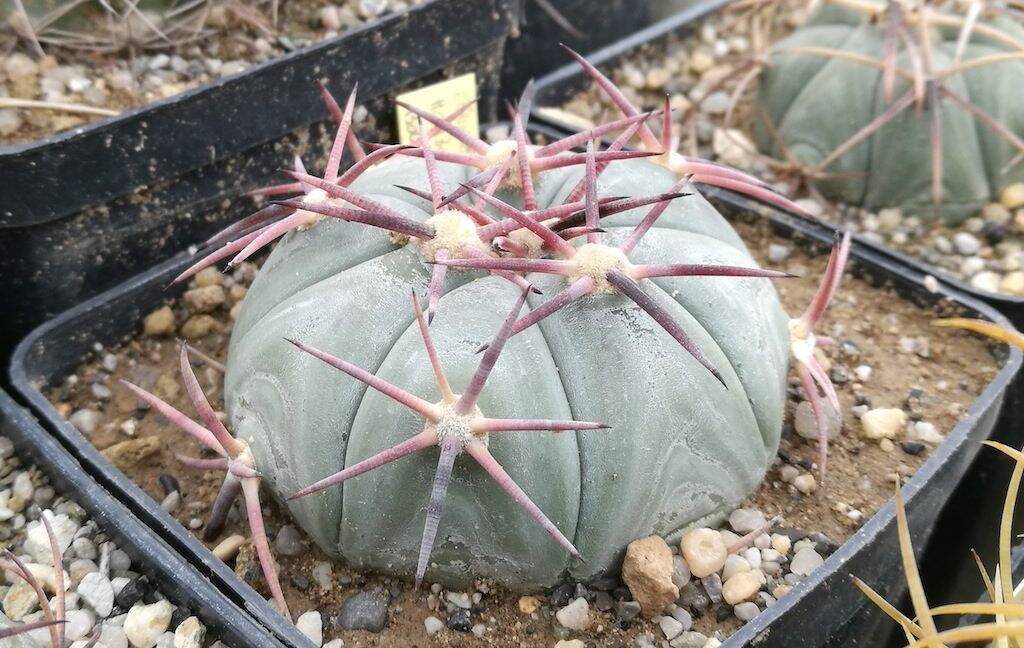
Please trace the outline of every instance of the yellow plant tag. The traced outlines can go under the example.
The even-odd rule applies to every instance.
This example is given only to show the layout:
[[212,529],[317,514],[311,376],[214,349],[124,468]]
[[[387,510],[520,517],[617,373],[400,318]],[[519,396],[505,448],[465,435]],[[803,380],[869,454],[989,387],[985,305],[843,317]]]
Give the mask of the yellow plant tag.
[[[469,73],[398,95],[396,99],[438,116],[446,118],[476,98],[477,88],[474,73]],[[401,144],[416,144],[419,131],[417,115],[398,105],[396,112],[398,139]],[[479,136],[479,125],[477,107],[474,102],[452,122],[463,130],[474,136]],[[469,149],[449,134],[439,131],[429,139],[432,149],[454,152],[465,152]],[[424,122],[425,127],[431,128],[430,123]]]

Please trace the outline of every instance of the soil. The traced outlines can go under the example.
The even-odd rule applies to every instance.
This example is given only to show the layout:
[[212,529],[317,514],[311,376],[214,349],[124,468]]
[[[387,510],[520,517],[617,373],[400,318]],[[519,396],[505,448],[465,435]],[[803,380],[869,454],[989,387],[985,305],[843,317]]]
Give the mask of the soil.
[[[782,518],[777,526],[824,534],[837,543],[844,541],[891,496],[894,473],[909,477],[927,458],[933,446],[908,443],[902,433],[893,444],[866,439],[852,408],[895,407],[907,412],[911,421],[931,422],[941,434],[950,431],[997,371],[994,347],[979,339],[954,330],[931,327],[928,322],[938,314],[899,298],[890,287],[876,287],[848,273],[818,332],[837,341],[825,351],[844,411],[845,431],[830,447],[828,484],[807,495],[782,480],[780,469],[792,465],[802,474],[813,474],[818,444],[800,438],[792,429],[793,412],[802,395],[793,379],[781,449],[761,487],[745,505]],[[298,556],[277,556],[287,599],[294,615],[317,608],[324,616],[324,639],[341,637],[345,646],[420,646],[433,645],[550,646],[560,639],[581,638],[589,645],[630,646],[640,636],[662,637],[654,622],[640,618],[622,627],[613,612],[590,611],[596,621],[586,633],[571,633],[555,621],[551,592],[539,595],[542,605],[530,615],[519,612],[519,595],[489,584],[478,584],[477,592],[486,591],[473,613],[472,623],[486,626],[481,638],[448,630],[430,638],[424,632],[424,619],[430,615],[446,618],[441,590],[413,592],[410,583],[357,572],[341,564],[331,564],[329,588],[320,587],[313,570],[328,559],[306,540]],[[50,397],[64,417],[85,408],[101,411],[100,422],[89,438],[101,450],[131,440],[149,450],[120,462],[120,467],[158,502],[166,496],[159,477],[173,474],[180,484],[182,503],[174,514],[182,524],[198,530],[219,487],[220,473],[205,474],[183,469],[174,458],[175,453],[199,456],[199,446],[155,413],[137,410],[137,401],[116,382],[121,378],[136,382],[189,414],[193,413],[178,378],[178,343],[171,337],[154,338],[141,334],[120,346],[98,351],[72,377],[50,391]],[[824,250],[810,251],[772,233],[766,222],[741,218],[735,225],[759,262],[766,265],[770,245],[790,247],[789,258],[769,265],[801,276],[775,282],[785,308],[792,314],[800,313],[813,295],[827,258]],[[223,363],[230,333],[232,304],[239,302],[255,267],[244,268],[222,278],[229,298],[209,315],[192,315],[181,299],[170,302],[177,328],[203,317],[209,333],[192,340],[195,347]],[[340,629],[335,623],[341,603],[352,593],[382,587],[392,594],[387,628],[380,634]],[[269,595],[248,542],[235,560],[235,570],[264,595]],[[724,638],[741,624],[733,615],[719,622],[713,613],[695,619],[694,630]],[[197,363],[197,374],[215,407],[221,398],[222,376],[215,368]],[[264,506],[271,535],[290,519],[274,502]],[[249,537],[243,514],[236,508],[224,533]],[[856,380],[854,369],[862,364],[872,368],[870,380]],[[109,399],[97,399],[95,385],[110,385]],[[615,597],[629,597],[628,588],[607,587]]]
[[[816,217],[859,233],[863,237],[916,258],[981,290],[1017,297],[1024,296],[1024,206],[1006,192],[966,221],[950,227],[927,216],[903,215],[898,208],[873,212],[854,206],[829,202],[796,177],[791,166],[758,153],[750,130],[756,116],[756,79],[739,90],[755,63],[772,44],[785,37],[808,18],[807,4],[793,0],[775,0],[771,2],[740,3],[710,16],[689,34],[675,34],[647,43],[604,70],[631,102],[645,110],[660,109],[668,95],[673,111],[672,133],[681,138],[681,152],[715,160],[749,171],[775,185]],[[583,129],[621,117],[621,113],[600,89],[591,85],[558,106],[540,107],[538,113],[570,127]],[[957,236],[969,235],[978,243],[959,248]],[[732,115],[727,113],[733,98]]]
[[[66,104],[79,104],[116,113],[168,97],[289,52],[354,29],[386,15],[407,10],[424,0],[265,0],[258,2],[239,2],[235,0],[203,0],[196,11],[187,14],[201,26],[201,36],[194,36],[192,28],[175,33],[166,28],[181,17],[162,19],[158,13],[147,13],[152,22],[163,26],[168,39],[158,37],[133,18],[136,36],[112,35],[98,28],[84,29],[98,40],[92,48],[47,42],[48,31],[39,31],[43,54],[39,55],[29,40],[20,37],[6,24],[0,30],[0,146],[31,142],[107,116],[40,108],[2,108],[3,97]],[[273,20],[273,4],[278,6],[277,22]]]

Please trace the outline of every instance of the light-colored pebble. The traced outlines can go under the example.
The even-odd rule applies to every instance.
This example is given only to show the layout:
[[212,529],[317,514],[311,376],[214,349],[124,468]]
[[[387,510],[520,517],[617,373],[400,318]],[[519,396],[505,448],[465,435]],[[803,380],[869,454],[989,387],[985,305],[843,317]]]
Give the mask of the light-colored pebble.
[[796,553],[793,558],[790,566],[791,572],[800,576],[806,576],[811,573],[824,562],[823,558],[813,549],[809,548],[803,548]]
[[132,646],[136,648],[152,648],[168,628],[174,608],[168,601],[162,600],[150,605],[137,605],[128,611],[123,627],[125,634]]
[[323,625],[321,613],[316,610],[313,610],[302,613],[296,621],[296,628],[304,635],[309,638],[312,643],[319,648],[323,642]]
[[432,616],[428,616],[424,621],[425,632],[430,636],[440,633],[445,627],[445,623],[436,617]]
[[578,631],[586,630],[590,625],[591,621],[589,610],[589,606],[585,598],[579,597],[567,605],[556,612],[556,619],[561,626]]
[[861,419],[863,435],[869,439],[895,438],[905,425],[907,416],[903,410],[896,408],[876,408],[865,413]]
[[683,536],[680,543],[681,554],[686,561],[693,576],[701,578],[721,570],[724,565],[728,552],[720,534],[714,530],[706,528],[700,528],[689,531]]
[[109,616],[112,610],[114,602],[114,594],[111,582],[106,576],[99,572],[93,572],[85,576],[78,585],[77,592],[84,602],[97,613],[101,619]]
[[763,582],[763,574],[758,570],[751,570],[735,574],[724,583],[722,589],[722,597],[725,602],[731,605],[735,605],[741,602],[748,600],[754,596],[760,588]]
[[206,628],[198,618],[194,616],[190,616],[180,623],[174,632],[174,648],[202,648],[206,633]]

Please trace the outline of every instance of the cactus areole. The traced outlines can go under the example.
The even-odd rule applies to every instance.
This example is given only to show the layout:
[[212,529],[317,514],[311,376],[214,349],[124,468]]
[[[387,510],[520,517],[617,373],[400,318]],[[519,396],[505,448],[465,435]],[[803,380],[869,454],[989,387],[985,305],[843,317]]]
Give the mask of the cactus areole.
[[894,206],[926,216],[939,215],[950,224],[964,220],[998,197],[1003,188],[1024,178],[1024,112],[1020,108],[1020,89],[1024,83],[1024,27],[1007,15],[946,13],[950,7],[907,10],[895,1],[887,4],[856,0],[833,0],[792,35],[775,44],[759,85],[755,131],[761,151],[799,163],[814,171],[815,185],[827,198],[875,210]]

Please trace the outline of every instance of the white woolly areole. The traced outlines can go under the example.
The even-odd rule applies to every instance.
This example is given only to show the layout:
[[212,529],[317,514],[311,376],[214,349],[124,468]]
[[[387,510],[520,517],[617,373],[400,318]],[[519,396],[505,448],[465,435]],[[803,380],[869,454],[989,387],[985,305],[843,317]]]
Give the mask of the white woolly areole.
[[[318,213],[306,210],[297,210],[297,214],[302,216],[302,220],[297,227],[298,231],[304,231],[309,229],[323,220],[326,216]],[[331,200],[328,194],[322,189],[316,188],[305,195],[302,199],[305,203],[320,204]]]
[[477,233],[477,224],[466,215],[453,209],[444,209],[424,222],[434,228],[435,235],[432,239],[425,241],[415,237],[412,242],[418,249],[425,260],[434,261],[438,251],[445,250],[454,258],[464,258],[466,250],[477,250],[491,257],[490,247],[481,240]]
[[595,283],[594,293],[614,293],[618,291],[607,281],[607,273],[612,270],[619,270],[628,273],[631,265],[624,253],[616,247],[593,243],[589,243],[578,248],[573,260],[576,266],[573,272],[568,278],[570,284],[583,277],[590,277]]
[[813,355],[816,344],[816,337],[810,330],[806,322],[801,318],[793,318],[789,320],[788,326],[790,334],[790,348],[794,358],[806,364]]
[[507,238],[526,246],[528,249],[526,256],[532,258],[536,258],[541,256],[543,251],[544,241],[538,235],[526,228],[523,228],[512,231]]
[[478,406],[474,406],[470,413],[464,415],[457,412],[456,407],[458,396],[456,394],[456,400],[451,403],[442,401],[436,404],[441,411],[441,416],[437,422],[428,421],[424,429],[435,434],[439,447],[447,439],[451,438],[457,441],[460,449],[475,440],[483,442],[486,447],[488,443],[488,436],[486,432],[475,432],[471,429],[473,421],[483,417],[482,413]]

